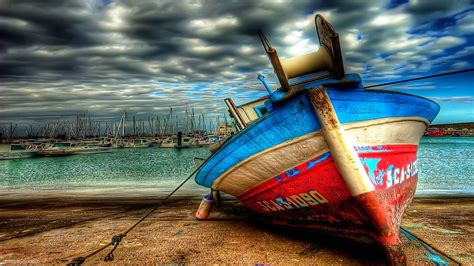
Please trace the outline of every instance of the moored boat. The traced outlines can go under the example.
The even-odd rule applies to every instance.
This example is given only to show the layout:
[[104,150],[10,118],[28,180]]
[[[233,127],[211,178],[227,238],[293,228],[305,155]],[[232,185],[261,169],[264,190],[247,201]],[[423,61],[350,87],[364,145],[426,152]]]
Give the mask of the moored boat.
[[46,157],[56,157],[73,155],[74,153],[74,149],[73,151],[74,144],[71,142],[58,142],[56,143],[44,144],[43,148],[42,149],[38,154]]
[[126,148],[146,148],[151,146],[152,144],[151,142],[145,139],[130,139],[126,141],[125,140],[123,147]]
[[261,99],[239,107],[230,102],[225,102],[240,131],[229,138],[204,164],[196,176],[196,182],[201,185],[233,195],[265,220],[276,225],[307,230],[315,230],[357,238],[370,238],[381,245],[392,263],[404,263],[405,257],[402,251],[399,230],[402,215],[414,196],[418,177],[417,151],[419,142],[426,128],[439,112],[439,106],[433,101],[413,95],[390,91],[364,89],[359,75],[344,73],[338,35],[325,19],[318,15],[315,20],[320,46],[318,52],[285,60],[281,60],[265,36],[260,32],[260,37],[281,85],[278,90],[272,92],[262,76],[258,76],[269,93],[268,99]]
[[173,140],[177,137],[173,136],[171,137],[165,138],[160,144],[160,148],[175,148],[177,144],[177,143],[178,142]]
[[163,140],[160,145],[160,148],[189,148],[195,146],[197,144],[192,137],[187,136],[183,135],[179,132],[178,131],[178,135],[174,135]]
[[196,146],[201,147],[208,146],[218,142],[221,140],[221,137],[217,135],[211,134],[204,136],[197,139],[197,141]]
[[0,159],[3,160],[18,159],[29,158],[34,156],[38,153],[39,149],[35,147],[25,147],[24,145],[18,144],[0,144]]
[[71,149],[72,153],[76,155],[83,154],[94,154],[107,152],[111,152],[111,146],[110,144],[106,144],[98,141],[83,141],[75,143],[71,146]]

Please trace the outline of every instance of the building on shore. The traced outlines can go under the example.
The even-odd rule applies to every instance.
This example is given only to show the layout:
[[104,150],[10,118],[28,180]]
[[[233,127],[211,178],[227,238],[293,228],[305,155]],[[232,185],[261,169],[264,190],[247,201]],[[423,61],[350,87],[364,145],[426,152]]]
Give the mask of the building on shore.
[[471,123],[460,123],[444,124],[432,125],[426,130],[425,135],[426,136],[474,136],[474,122],[469,122]]

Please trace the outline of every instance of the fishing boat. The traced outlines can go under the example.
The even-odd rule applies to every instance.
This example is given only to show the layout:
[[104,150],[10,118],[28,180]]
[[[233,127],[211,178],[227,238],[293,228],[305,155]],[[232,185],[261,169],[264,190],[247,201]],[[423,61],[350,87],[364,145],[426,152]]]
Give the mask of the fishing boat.
[[3,160],[16,159],[29,158],[34,156],[38,153],[39,149],[36,147],[25,147],[24,145],[18,144],[0,144],[0,159]]
[[[274,225],[310,231],[314,230],[359,239],[371,239],[381,246],[391,263],[404,263],[405,256],[401,248],[399,228],[403,214],[414,196],[418,179],[417,148],[426,128],[439,112],[439,106],[431,100],[417,96],[398,92],[370,89],[365,89],[358,73],[345,73],[338,35],[332,26],[321,15],[316,15],[315,22],[320,46],[317,52],[288,59],[279,59],[277,52],[263,33],[259,32],[260,39],[273,67],[281,87],[272,92],[262,75],[257,75],[270,95],[239,108],[231,100],[226,103],[239,131],[225,141],[202,166],[195,177],[196,182],[215,191],[221,191],[236,197],[258,216]],[[209,201],[209,194],[200,205],[205,206]],[[207,217],[198,211],[200,217]]]

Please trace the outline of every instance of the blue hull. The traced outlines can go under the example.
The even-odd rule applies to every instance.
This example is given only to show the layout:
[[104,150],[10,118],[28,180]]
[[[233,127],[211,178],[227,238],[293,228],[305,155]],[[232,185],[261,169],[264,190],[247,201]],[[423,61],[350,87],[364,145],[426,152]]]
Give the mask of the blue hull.
[[[249,157],[272,147],[316,131],[320,130],[320,125],[305,91],[302,92],[277,106],[268,106],[272,109],[266,114],[229,139],[203,166],[196,176],[196,183],[211,188],[213,181],[229,169]],[[431,122],[439,111],[439,107],[436,103],[422,97],[396,92],[372,90],[365,90],[359,87],[352,89],[342,89],[326,88],[339,118],[341,124],[384,118],[405,117],[416,117],[423,118]]]

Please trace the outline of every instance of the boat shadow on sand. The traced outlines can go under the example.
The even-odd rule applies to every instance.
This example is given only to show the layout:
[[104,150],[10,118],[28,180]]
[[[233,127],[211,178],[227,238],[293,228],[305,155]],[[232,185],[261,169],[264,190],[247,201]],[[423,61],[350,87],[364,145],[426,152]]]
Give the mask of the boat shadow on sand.
[[[234,205],[221,206],[219,212],[231,213],[235,215],[243,218],[247,225],[258,231],[274,235],[284,239],[284,241],[303,243],[303,248],[298,253],[303,257],[309,257],[316,258],[319,256],[326,262],[342,263],[343,261],[352,263],[373,264],[381,265],[388,263],[384,254],[383,249],[369,238],[354,237],[349,235],[345,238],[340,235],[333,235],[319,231],[310,231],[298,229],[289,229],[285,226],[281,227],[263,219],[260,215],[251,212],[241,204],[230,201]],[[403,250],[407,256],[407,264],[412,265],[428,264],[443,265],[457,265],[458,263],[445,255],[440,253],[432,247],[403,228],[401,228],[400,232]],[[217,217],[213,220],[220,220]]]

